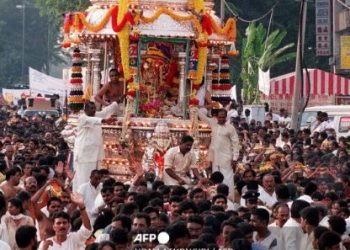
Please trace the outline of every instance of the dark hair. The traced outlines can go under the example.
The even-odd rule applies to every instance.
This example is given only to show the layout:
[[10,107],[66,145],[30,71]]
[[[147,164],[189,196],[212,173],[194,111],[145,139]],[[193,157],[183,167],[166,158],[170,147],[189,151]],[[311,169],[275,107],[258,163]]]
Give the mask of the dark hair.
[[319,250],[325,250],[328,248],[338,244],[342,241],[341,240],[340,236],[336,233],[330,231],[322,234],[318,241],[318,244]]
[[52,197],[48,200],[47,205],[48,208],[50,206],[52,202],[56,201],[60,203],[61,204],[62,203],[61,199],[60,199],[56,197]]
[[102,209],[98,214],[96,219],[93,225],[93,233],[94,233],[100,229],[103,229],[108,226],[111,222],[114,214],[113,213],[110,209]]
[[292,204],[290,214],[291,212],[291,218],[297,219],[300,218],[300,211],[305,208],[310,206],[311,205],[307,202],[303,200],[295,200]]
[[300,213],[300,216],[307,221],[307,223],[313,226],[318,226],[319,220],[319,212],[317,208],[311,207],[307,207],[303,209],[302,209]]
[[216,171],[214,172],[213,172],[210,178],[211,181],[215,184],[219,184],[223,182],[224,178],[223,174],[221,172],[217,171]]
[[31,197],[29,193],[25,191],[23,191],[19,192],[16,196],[16,198],[20,199],[22,202],[27,201],[31,199]]
[[159,210],[154,207],[148,206],[149,207],[145,207],[142,211],[147,214],[153,213],[157,213],[155,214],[159,215]]
[[190,199],[193,199],[196,194],[204,192],[202,188],[194,188],[194,189],[190,191],[189,195]]
[[117,248],[116,247],[115,244],[111,241],[103,241],[100,243],[99,244],[97,249],[100,250],[101,250],[106,246],[108,246],[112,248],[113,249]]
[[188,191],[185,187],[177,185],[178,186],[174,186],[171,192],[171,196],[176,195],[180,196],[180,197],[184,195],[187,195]]
[[317,189],[318,187],[316,186],[318,185],[313,182],[308,182],[306,185],[304,190],[304,194],[309,195],[311,196],[313,192],[314,193]]
[[227,197],[229,194],[229,187],[225,184],[222,183],[218,185],[216,189],[217,193],[220,194],[221,194]]
[[133,218],[134,219],[145,219],[146,223],[148,227],[151,225],[151,221],[150,216],[146,213],[139,212],[138,214],[137,212]]
[[344,234],[344,233],[346,230],[346,222],[342,217],[338,216],[331,216],[328,221],[329,225],[331,230],[339,234],[340,235]]
[[290,197],[290,195],[289,190],[287,186],[283,184],[279,185],[278,185],[276,189],[276,195],[278,199],[289,199]]
[[235,239],[231,242],[231,246],[233,250],[242,250],[240,249],[251,250],[252,248],[251,244],[248,240],[244,239]]
[[55,219],[62,218],[67,220],[68,222],[69,223],[70,223],[70,219],[71,219],[69,214],[63,211],[59,212],[58,212],[53,215],[52,220],[54,224],[55,220]]
[[139,209],[136,203],[134,202],[129,202],[131,203],[127,203],[119,204],[118,209],[119,207],[119,214],[123,214],[129,216],[131,216],[134,212],[134,210],[138,210]]
[[319,239],[322,235],[324,233],[329,231],[329,229],[323,226],[317,226],[313,231],[315,240],[319,240]]
[[113,230],[110,233],[110,240],[116,244],[127,244],[128,242],[128,232],[125,231],[125,230],[118,228]]
[[32,243],[30,242],[36,238],[37,230],[34,226],[29,225],[25,225],[20,227],[16,230],[15,236],[16,244],[17,244],[19,248],[26,248]]
[[205,242],[200,240],[196,240],[192,242],[191,242],[189,246],[188,247],[189,250],[202,249],[208,249],[208,244]]
[[105,186],[101,189],[101,193],[105,193],[109,192],[113,193],[114,189],[113,187],[109,186]]
[[169,234],[170,242],[170,244],[173,244],[177,239],[185,237],[190,238],[190,235],[188,230],[186,226],[183,222],[178,222],[172,225],[167,229],[167,233]]
[[21,169],[17,167],[13,167],[9,169],[6,171],[6,181],[9,181],[11,177],[16,175],[17,173],[21,173]]
[[225,195],[218,193],[220,194],[215,195],[212,199],[212,204],[214,204],[217,199],[224,199],[226,205],[227,203],[227,197]]
[[179,205],[179,213],[181,214],[185,211],[191,209],[192,209],[195,214],[197,212],[197,208],[194,202],[190,200],[186,200],[182,201]]
[[22,202],[19,198],[12,198],[8,200],[8,203],[10,203],[15,207],[19,209],[20,209],[20,213],[23,213],[23,209]]
[[132,223],[131,219],[127,216],[122,214],[118,215],[116,215],[112,220],[112,222],[116,221],[120,221],[121,223],[123,228],[127,230],[129,232],[130,232],[132,224]]
[[222,108],[218,110],[217,113],[218,114],[222,112],[225,113],[226,117],[227,115],[227,110]]
[[254,209],[251,213],[251,215],[255,215],[259,220],[266,223],[266,225],[268,225],[270,217],[269,213],[266,209],[260,208],[256,208],[258,209]]
[[202,216],[198,215],[192,215],[188,218],[187,223],[193,223],[198,224],[202,226],[204,225],[204,218],[203,220]]
[[181,139],[181,143],[180,141],[181,144],[189,142],[192,142],[193,144],[194,140],[193,137],[188,135],[183,136]]

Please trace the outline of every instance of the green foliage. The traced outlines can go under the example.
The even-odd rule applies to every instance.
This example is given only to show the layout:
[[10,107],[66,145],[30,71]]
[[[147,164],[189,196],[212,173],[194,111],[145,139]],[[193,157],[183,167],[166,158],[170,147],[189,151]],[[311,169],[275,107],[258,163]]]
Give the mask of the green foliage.
[[257,25],[253,22],[248,27],[246,31],[246,38],[243,39],[243,43],[241,57],[242,64],[241,75],[240,75],[243,83],[244,91],[244,101],[248,104],[259,102],[258,78],[259,74],[259,68],[266,71],[275,65],[284,62],[286,62],[295,57],[295,52],[288,53],[284,53],[295,45],[293,43],[281,47],[281,43],[288,33],[285,31],[275,30],[268,35],[266,30],[262,24]]

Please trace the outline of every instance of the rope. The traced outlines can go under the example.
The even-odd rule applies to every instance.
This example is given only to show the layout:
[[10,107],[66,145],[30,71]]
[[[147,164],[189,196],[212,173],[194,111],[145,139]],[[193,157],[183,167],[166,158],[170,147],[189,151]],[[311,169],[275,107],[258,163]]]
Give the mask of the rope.
[[339,0],[336,1],[344,7],[350,10],[350,6],[348,6],[348,5],[344,3]]
[[274,5],[270,8],[270,10],[266,12],[266,13],[259,17],[251,20],[248,20],[241,17],[230,7],[226,1],[227,0],[223,0],[224,2],[224,4],[231,14],[235,16],[240,21],[248,23],[255,22],[259,21],[263,19],[271,13],[272,13],[274,9],[279,2],[280,1],[276,1]]

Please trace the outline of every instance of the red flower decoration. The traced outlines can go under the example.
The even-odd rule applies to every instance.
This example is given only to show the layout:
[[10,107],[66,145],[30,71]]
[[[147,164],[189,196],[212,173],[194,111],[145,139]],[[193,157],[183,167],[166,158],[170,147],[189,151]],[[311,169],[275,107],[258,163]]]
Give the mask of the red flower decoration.
[[189,105],[192,106],[198,106],[199,104],[199,100],[196,98],[191,98],[189,102]]
[[225,91],[226,90],[230,90],[232,88],[231,84],[213,84],[212,86],[212,90],[221,90]]
[[127,95],[134,98],[136,97],[136,91],[132,90],[131,90],[127,92]]

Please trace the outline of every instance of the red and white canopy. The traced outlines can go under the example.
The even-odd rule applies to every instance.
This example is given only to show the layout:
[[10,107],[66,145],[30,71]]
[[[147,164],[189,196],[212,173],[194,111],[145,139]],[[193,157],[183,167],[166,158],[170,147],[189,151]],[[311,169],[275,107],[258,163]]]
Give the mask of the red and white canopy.
[[[305,69],[303,73],[304,77],[303,95],[305,96],[310,92],[310,96],[323,95],[331,96],[332,95],[350,95],[350,79],[339,76],[332,73],[327,72],[317,69],[308,69],[310,82],[309,82],[306,71]],[[295,84],[295,73],[290,73],[271,79],[270,82],[270,95],[293,95],[294,88]]]

